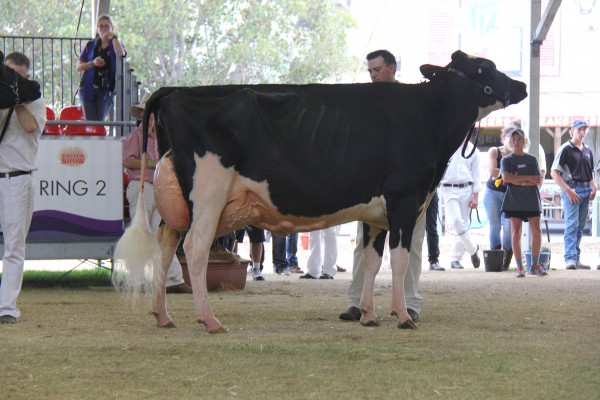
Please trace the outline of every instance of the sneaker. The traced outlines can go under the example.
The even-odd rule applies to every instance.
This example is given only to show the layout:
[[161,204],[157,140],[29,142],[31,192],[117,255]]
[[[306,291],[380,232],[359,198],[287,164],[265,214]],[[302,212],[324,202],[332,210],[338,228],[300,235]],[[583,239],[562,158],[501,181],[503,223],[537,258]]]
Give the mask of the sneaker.
[[480,258],[478,255],[479,247],[477,244],[477,248],[476,251],[471,257],[472,264],[474,268],[479,268],[480,266],[481,260],[480,262]]
[[262,275],[261,271],[258,269],[253,269],[252,273],[252,277],[254,281],[264,281],[265,279]]
[[446,270],[442,267],[440,265],[438,261],[431,263],[430,266],[429,270],[434,271],[444,271]]
[[582,264],[580,261],[576,261],[575,268],[576,266],[576,269],[586,270],[590,270],[591,268],[590,266]]
[[518,267],[516,271],[515,277],[516,276],[518,278],[523,278],[525,277],[525,273],[523,268],[522,267]]
[[570,260],[566,262],[566,269],[569,270],[575,270],[576,268],[576,261],[572,260]]
[[531,270],[531,273],[534,274],[534,273],[541,277],[549,275],[548,274],[548,272],[544,269],[542,265],[538,263],[533,266]]
[[459,261],[452,261],[451,264],[451,268],[454,269],[464,269],[464,268]]

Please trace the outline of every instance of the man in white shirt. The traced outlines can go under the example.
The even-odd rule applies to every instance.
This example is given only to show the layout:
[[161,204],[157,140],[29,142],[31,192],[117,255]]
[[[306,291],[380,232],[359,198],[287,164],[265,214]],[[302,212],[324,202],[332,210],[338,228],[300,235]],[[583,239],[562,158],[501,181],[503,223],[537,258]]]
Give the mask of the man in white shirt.
[[[5,135],[0,143],[0,224],[3,230],[4,246],[2,277],[0,288],[0,324],[15,324],[21,315],[16,303],[22,284],[24,266],[26,238],[30,225],[33,212],[34,189],[32,182],[32,171],[37,170],[35,163],[39,139],[46,122],[46,107],[42,97],[29,103],[15,105],[13,114],[10,118]],[[6,56],[4,64],[28,80],[30,64],[29,60],[24,54],[16,52]],[[9,109],[1,109],[0,114],[0,121],[2,128],[9,114]]]
[[[441,182],[442,194],[445,207],[445,219],[447,231],[454,239],[454,244],[451,253],[451,269],[464,269],[460,262],[465,251],[470,254],[473,267],[477,269],[480,265],[480,259],[478,255],[478,245],[474,244],[469,235],[470,219],[470,211],[478,207],[478,197],[480,189],[480,171],[479,150],[475,148],[471,157],[465,159],[462,155],[463,144],[451,158],[447,169]],[[473,150],[473,144],[469,142],[465,154],[470,154]]]

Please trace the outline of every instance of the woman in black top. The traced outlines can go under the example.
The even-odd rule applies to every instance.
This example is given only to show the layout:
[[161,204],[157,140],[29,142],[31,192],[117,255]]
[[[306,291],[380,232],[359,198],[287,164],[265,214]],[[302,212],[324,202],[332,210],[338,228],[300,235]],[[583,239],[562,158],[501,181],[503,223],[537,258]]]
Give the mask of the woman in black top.
[[499,177],[500,164],[500,160],[512,152],[510,145],[510,136],[515,127],[509,125],[501,131],[501,138],[502,146],[489,148],[486,166],[489,173],[489,178],[486,183],[486,188],[483,199],[484,206],[489,219],[490,227],[489,239],[490,241],[490,249],[504,249],[505,253],[503,265],[503,270],[507,270],[512,258],[511,229],[510,219],[505,216],[501,209],[502,202],[506,191],[506,186],[502,185],[496,186],[496,181]]

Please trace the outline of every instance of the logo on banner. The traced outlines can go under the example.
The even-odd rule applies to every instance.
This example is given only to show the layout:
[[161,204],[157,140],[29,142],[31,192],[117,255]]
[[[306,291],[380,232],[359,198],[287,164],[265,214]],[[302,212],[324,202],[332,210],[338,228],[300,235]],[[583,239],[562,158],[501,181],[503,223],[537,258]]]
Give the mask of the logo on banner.
[[66,166],[70,166],[74,167],[84,165],[86,158],[86,152],[78,146],[74,146],[72,147],[67,147],[62,149],[59,154],[59,159],[61,164]]

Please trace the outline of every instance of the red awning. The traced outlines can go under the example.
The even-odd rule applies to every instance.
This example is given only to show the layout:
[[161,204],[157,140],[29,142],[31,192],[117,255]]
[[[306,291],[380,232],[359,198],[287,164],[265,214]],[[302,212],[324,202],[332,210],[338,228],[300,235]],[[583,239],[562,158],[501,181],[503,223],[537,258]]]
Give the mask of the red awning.
[[[592,126],[600,126],[600,93],[593,92],[589,93],[540,93],[540,127],[569,127],[574,119],[585,119]],[[516,118],[524,119],[528,116],[527,103],[520,103],[501,110],[495,111],[481,121],[481,126],[487,128],[501,128],[507,125],[512,120]]]

